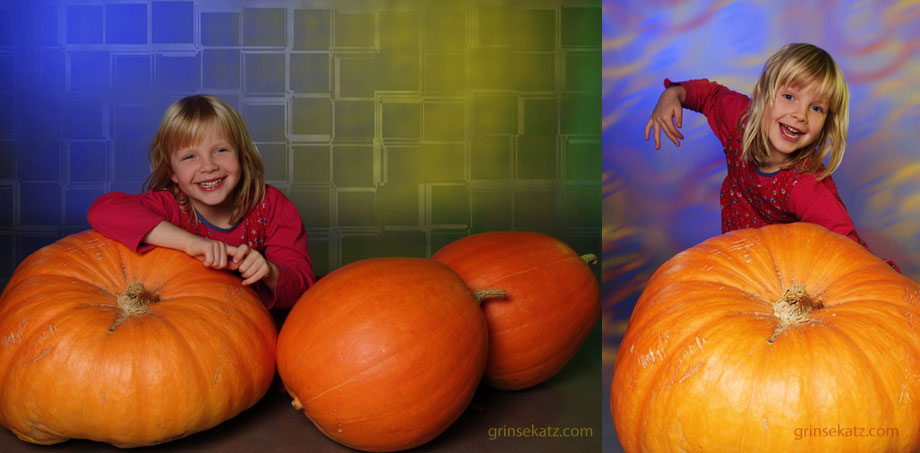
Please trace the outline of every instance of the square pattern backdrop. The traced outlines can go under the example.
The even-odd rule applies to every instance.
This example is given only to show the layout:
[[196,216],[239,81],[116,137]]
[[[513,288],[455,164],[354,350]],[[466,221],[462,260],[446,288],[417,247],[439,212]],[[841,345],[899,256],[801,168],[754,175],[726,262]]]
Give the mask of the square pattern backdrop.
[[581,253],[601,252],[601,2],[577,0],[425,2],[421,1],[6,1],[0,1],[0,283],[5,283],[19,261],[38,248],[70,233],[87,229],[86,211],[95,198],[109,191],[138,192],[149,171],[146,149],[168,104],[194,93],[217,94],[241,112],[265,162],[268,182],[282,190],[297,206],[305,223],[316,272],[321,275],[351,261],[377,256],[429,256],[442,246],[468,234],[490,230],[533,230],[556,235]]

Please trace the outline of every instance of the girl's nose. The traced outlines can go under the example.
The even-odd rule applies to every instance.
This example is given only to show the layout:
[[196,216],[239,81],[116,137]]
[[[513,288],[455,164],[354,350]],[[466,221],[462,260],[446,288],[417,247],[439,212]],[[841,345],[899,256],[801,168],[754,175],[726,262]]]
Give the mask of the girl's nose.
[[200,167],[200,171],[204,172],[208,172],[216,170],[218,166],[215,160],[211,156],[207,156],[207,155],[202,158]]

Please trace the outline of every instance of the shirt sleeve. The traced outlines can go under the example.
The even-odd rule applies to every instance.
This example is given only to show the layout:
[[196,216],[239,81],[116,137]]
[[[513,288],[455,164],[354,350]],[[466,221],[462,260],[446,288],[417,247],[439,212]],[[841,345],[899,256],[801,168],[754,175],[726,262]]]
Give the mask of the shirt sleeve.
[[724,147],[729,147],[727,142],[740,136],[741,124],[740,120],[750,107],[750,98],[745,95],[731,90],[724,86],[706,79],[700,79],[684,81],[677,83],[665,79],[664,84],[666,88],[675,85],[679,85],[683,87],[686,94],[683,107],[705,115],[712,130],[722,143]]
[[831,177],[827,177],[820,181],[812,175],[806,175],[800,178],[790,194],[789,205],[791,211],[802,221],[817,224],[823,226],[829,230],[848,237],[867,248],[867,244],[857,234],[854,224],[846,208],[838,195],[835,184]]
[[[829,176],[819,181],[812,175],[806,175],[800,178],[790,194],[789,205],[791,210],[801,221],[818,224],[832,231],[843,235],[855,241],[871,252],[866,242],[861,239],[857,233],[853,222],[837,191],[835,183]],[[882,260],[899,273],[901,272],[896,263],[890,259],[886,258]]]
[[93,202],[88,211],[87,218],[93,229],[108,237],[124,244],[128,247],[139,252],[145,252],[155,247],[141,242],[144,236],[163,220],[178,224],[180,212],[174,197],[169,191],[149,191],[142,194],[127,194],[119,192],[112,192],[102,195]]
[[306,234],[299,212],[294,204],[277,189],[267,185],[266,199],[270,201],[270,210],[265,239],[265,258],[277,266],[279,274],[274,293],[268,302],[268,309],[283,309],[291,307],[299,298],[316,280],[312,267],[312,263],[309,253]]

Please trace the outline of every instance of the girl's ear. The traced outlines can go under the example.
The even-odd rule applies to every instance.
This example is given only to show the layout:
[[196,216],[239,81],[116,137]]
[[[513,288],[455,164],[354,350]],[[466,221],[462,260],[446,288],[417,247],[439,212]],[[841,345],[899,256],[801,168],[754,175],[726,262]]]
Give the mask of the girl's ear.
[[178,183],[176,175],[172,172],[170,171],[169,173],[170,179],[172,182],[177,184]]

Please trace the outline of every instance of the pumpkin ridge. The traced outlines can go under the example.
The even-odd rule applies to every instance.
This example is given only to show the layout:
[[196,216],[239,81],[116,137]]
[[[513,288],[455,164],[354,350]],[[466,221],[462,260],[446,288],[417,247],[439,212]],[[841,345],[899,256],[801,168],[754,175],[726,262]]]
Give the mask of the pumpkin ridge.
[[[656,318],[666,313],[669,313],[682,308],[682,304],[690,302],[683,302],[680,304],[674,304],[664,312],[656,312],[656,316],[650,317],[644,314],[644,311],[648,309],[649,304],[648,300],[656,300],[660,294],[677,286],[683,286],[700,285],[714,288],[718,287],[731,292],[736,292],[747,301],[751,302],[751,311],[747,312],[736,311],[739,313],[749,313],[756,316],[760,315],[773,317],[772,307],[763,299],[741,288],[734,286],[725,285],[715,281],[699,280],[677,280],[655,288],[655,291],[641,298],[642,305],[641,310],[638,301],[633,313],[638,313],[637,319],[628,319],[628,326],[636,325],[635,329],[642,330],[649,324],[659,322]],[[737,298],[733,301],[727,301],[726,304],[737,304]],[[655,307],[661,304],[656,304],[651,307]],[[756,310],[759,308],[764,308],[761,310]]]
[[[6,350],[3,355],[12,359],[25,353],[27,347],[35,347],[37,337],[49,332],[48,328],[35,328],[30,326],[49,325],[47,326],[61,325],[61,317],[65,317],[70,313],[72,308],[79,308],[79,302],[73,303],[61,303],[57,300],[56,303],[49,303],[47,308],[40,310],[34,310],[36,306],[0,304],[0,306],[8,310],[0,310],[0,319],[19,319],[18,312],[23,311],[38,314],[36,318],[28,318],[28,324],[20,324],[18,333],[11,330],[9,334],[3,333],[2,346],[5,349],[13,346],[14,350]],[[0,367],[0,388],[6,388],[10,375],[16,368],[11,362],[10,366]],[[27,283],[35,277],[20,279],[17,287]],[[12,339],[15,335],[15,341],[5,341],[7,337]],[[57,328],[51,328],[52,335],[56,332]],[[39,297],[38,303],[44,302]],[[54,278],[63,278],[58,275]]]
[[[827,324],[831,331],[836,332],[846,343],[849,354],[856,353],[860,359],[862,363],[866,365],[865,368],[870,370],[873,381],[872,385],[867,387],[874,389],[879,398],[876,400],[883,402],[887,406],[888,412],[892,414],[896,412],[891,404],[887,394],[884,390],[888,389],[883,385],[885,381],[879,373],[878,367],[872,366],[873,361],[869,358],[864,350],[859,347],[859,343],[852,338],[849,333],[832,324]],[[860,387],[864,389],[865,385]]]
[[[471,256],[475,257],[498,246],[507,244],[506,232],[496,231],[469,235],[460,239],[466,239],[470,241],[475,241],[475,246],[463,248],[459,247],[453,247],[448,243],[431,257],[436,260],[434,255],[438,255],[437,260],[440,261],[444,253],[451,253],[451,259],[444,261],[445,264],[450,263],[462,262]],[[540,237],[541,235],[530,232],[517,231],[515,234],[536,237]],[[455,251],[457,250],[465,250],[464,254]]]
[[508,274],[503,275],[493,280],[476,284],[477,288],[472,288],[470,289],[490,288],[494,287],[497,288],[501,288],[501,282],[510,278],[535,270],[557,265],[572,260],[576,260],[587,265],[578,255],[573,256],[566,256],[554,261],[539,264]]
[[[130,282],[127,273],[127,261],[121,249],[112,240],[100,235],[99,239],[87,239],[84,246],[79,246],[79,242],[71,238],[65,238],[65,244],[77,243],[68,247],[69,252],[79,252],[79,257],[83,259],[77,262],[81,267],[81,273],[73,273],[89,280],[84,276],[88,274],[96,276],[96,282],[100,285],[108,284],[115,288],[126,287]],[[108,266],[98,266],[97,262],[103,261],[107,258],[112,260],[121,272],[120,279],[104,271],[112,269]],[[90,251],[98,249],[100,250],[91,256]],[[129,252],[139,256],[134,250]],[[112,289],[119,292],[122,290]]]
[[[151,313],[151,317],[157,319],[167,328],[174,340],[173,346],[177,348],[181,347],[183,349],[182,354],[188,354],[189,357],[198,357],[196,350],[184,334],[185,332],[178,328],[174,322],[168,318],[155,313]],[[193,379],[189,382],[197,382],[196,386],[198,390],[197,395],[209,395],[211,391],[202,384],[209,381],[208,376],[201,360],[195,360],[194,363],[195,376],[202,379]],[[194,416],[196,425],[200,425],[203,420],[211,418],[211,414],[203,411],[197,411],[197,416]],[[210,424],[201,430],[208,429],[217,424]],[[214,409],[209,407],[201,407],[201,409]],[[222,329],[211,329],[211,332],[217,331]]]
[[[847,343],[847,353],[851,354],[855,352],[860,358],[861,362],[868,365],[873,362],[867,355],[865,351],[859,347],[859,342],[855,341],[845,329],[841,329],[838,325],[832,323],[828,323],[818,319],[809,319],[807,323],[820,325],[833,332]],[[888,413],[895,413],[889,402],[888,395],[885,391],[884,381],[879,374],[878,368],[870,366],[865,367],[871,369],[874,382],[868,386],[876,390],[877,397],[879,395],[878,401],[882,401],[887,405]],[[812,389],[804,389],[801,393],[807,393]],[[758,374],[758,383],[761,377]],[[815,380],[806,380],[810,382]]]
[[[782,293],[782,282],[778,280],[776,286],[759,278],[760,276],[746,272],[734,265],[724,265],[721,270],[728,271],[738,282],[737,286],[731,282],[724,282],[726,274],[710,274],[700,273],[685,277],[681,274],[673,278],[673,282],[691,282],[696,281],[713,283],[728,288],[734,288],[756,297],[753,293],[741,289],[742,285],[754,288],[763,288],[765,292],[772,292],[771,288],[776,289],[776,298]],[[676,267],[684,260],[689,259],[703,261],[708,261],[713,259],[734,262],[738,259],[733,252],[711,243],[707,244],[699,250],[689,249],[682,252],[669,260],[658,269],[648,281],[666,278],[662,276],[677,271]],[[726,260],[722,258],[715,258],[721,255],[729,256],[732,260]],[[676,259],[680,255],[685,255],[683,260]],[[700,277],[710,277],[705,279]]]
[[[655,392],[652,386],[646,386],[642,391],[639,403],[635,406],[640,408],[648,406],[650,400]],[[692,335],[697,338],[700,332],[707,331],[714,325],[722,321],[716,317],[703,324],[697,329],[689,333],[685,338],[686,339]],[[666,367],[659,365],[654,369],[650,379],[644,380],[647,382],[658,382]],[[643,424],[640,424],[634,436],[636,440],[646,438],[643,429]],[[619,357],[627,357],[618,353],[616,361],[619,361]],[[633,359],[638,360],[638,353]],[[622,341],[619,349],[622,349],[623,345]],[[636,343],[633,340],[631,347]],[[665,364],[663,359],[660,364]],[[615,362],[614,368],[617,367]],[[624,335],[624,340],[627,338]]]
[[399,351],[381,361],[379,361],[343,381],[338,383],[334,386],[319,393],[308,400],[302,401],[302,405],[306,406],[308,404],[320,398],[326,394],[341,387],[346,385],[385,364],[398,356],[402,355],[402,351]]

